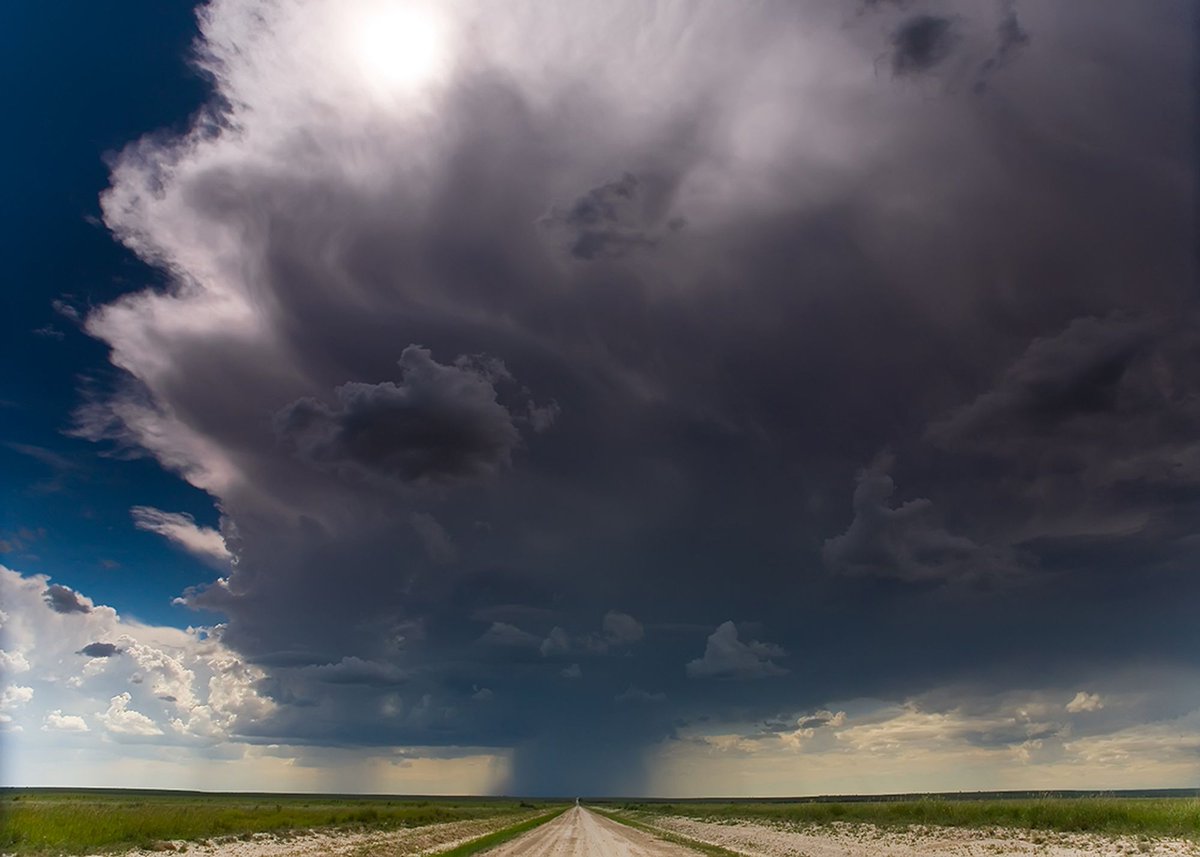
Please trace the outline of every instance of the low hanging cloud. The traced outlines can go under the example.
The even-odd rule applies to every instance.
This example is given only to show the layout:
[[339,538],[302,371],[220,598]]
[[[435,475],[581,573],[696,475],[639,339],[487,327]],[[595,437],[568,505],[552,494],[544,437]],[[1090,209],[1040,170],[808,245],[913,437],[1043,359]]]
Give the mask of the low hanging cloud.
[[946,17],[927,14],[918,14],[904,20],[897,28],[891,38],[893,49],[891,59],[892,72],[895,76],[901,77],[926,73],[934,69],[949,57],[957,40],[953,20]]
[[703,657],[687,662],[686,673],[690,678],[752,679],[783,675],[788,671],[776,665],[772,659],[784,656],[785,652],[781,647],[774,644],[755,641],[741,642],[736,625],[731,621],[725,621],[708,637]]
[[78,651],[79,654],[92,658],[108,658],[120,654],[122,651],[118,646],[112,643],[102,642],[93,642],[85,646]]
[[44,599],[51,609],[58,613],[68,614],[73,613],[87,613],[91,612],[93,605],[89,599],[81,596],[76,592],[68,587],[57,584],[51,584],[45,590],[43,594]]
[[222,565],[229,563],[233,558],[221,533],[215,529],[197,525],[193,517],[185,513],[171,513],[147,506],[133,506],[130,511],[136,527],[159,535],[197,557]]
[[401,382],[362,383],[350,382],[335,388],[335,405],[310,398],[297,400],[278,413],[275,423],[280,439],[301,459],[320,467],[345,468],[406,483],[436,483],[491,474],[508,464],[520,437],[509,410],[498,402],[494,382],[507,376],[480,362],[462,358],[449,366],[435,362],[429,349],[410,344],[400,355]]

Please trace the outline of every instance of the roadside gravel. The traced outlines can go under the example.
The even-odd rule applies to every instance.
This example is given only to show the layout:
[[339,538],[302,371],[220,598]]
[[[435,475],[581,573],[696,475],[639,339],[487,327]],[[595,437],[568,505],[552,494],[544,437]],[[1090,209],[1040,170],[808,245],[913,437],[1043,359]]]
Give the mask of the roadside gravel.
[[1002,855],[1044,857],[1200,857],[1200,843],[1177,839],[1018,830],[1000,828],[980,829],[927,826],[897,830],[866,824],[837,823],[825,826],[778,826],[751,822],[717,823],[672,816],[638,816],[643,822],[700,841],[721,846],[752,857],[992,857]]

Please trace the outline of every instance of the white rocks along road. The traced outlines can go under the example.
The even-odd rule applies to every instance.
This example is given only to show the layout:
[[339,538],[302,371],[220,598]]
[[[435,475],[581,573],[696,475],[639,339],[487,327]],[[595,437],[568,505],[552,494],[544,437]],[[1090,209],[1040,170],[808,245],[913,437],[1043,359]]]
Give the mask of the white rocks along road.
[[487,852],[487,857],[698,857],[697,852],[656,838],[577,806],[549,822],[516,839]]

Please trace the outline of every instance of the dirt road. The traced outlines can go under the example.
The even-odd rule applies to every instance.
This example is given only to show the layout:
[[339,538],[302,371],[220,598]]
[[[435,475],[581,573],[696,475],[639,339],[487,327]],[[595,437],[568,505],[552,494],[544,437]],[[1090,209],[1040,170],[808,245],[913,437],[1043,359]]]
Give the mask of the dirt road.
[[552,821],[537,828],[527,834],[488,852],[488,857],[698,857],[695,852],[677,845],[659,840],[650,835],[618,823],[580,807],[575,807]]

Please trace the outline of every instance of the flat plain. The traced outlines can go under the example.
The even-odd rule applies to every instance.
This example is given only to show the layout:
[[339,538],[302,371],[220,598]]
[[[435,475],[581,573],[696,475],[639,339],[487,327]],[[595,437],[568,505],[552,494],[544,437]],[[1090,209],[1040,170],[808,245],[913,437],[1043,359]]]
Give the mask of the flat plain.
[[1095,854],[1200,857],[1200,798],[1193,796],[1010,796],[768,801],[594,801],[583,807],[552,801],[493,798],[436,798],[194,793],[189,792],[16,790],[0,791],[0,852],[24,857],[125,853],[133,857],[155,857],[163,852],[187,852],[190,857],[415,857],[421,855],[519,857],[675,857],[698,853],[713,857],[958,857],[973,855],[1027,855],[1041,857],[1081,857]]

